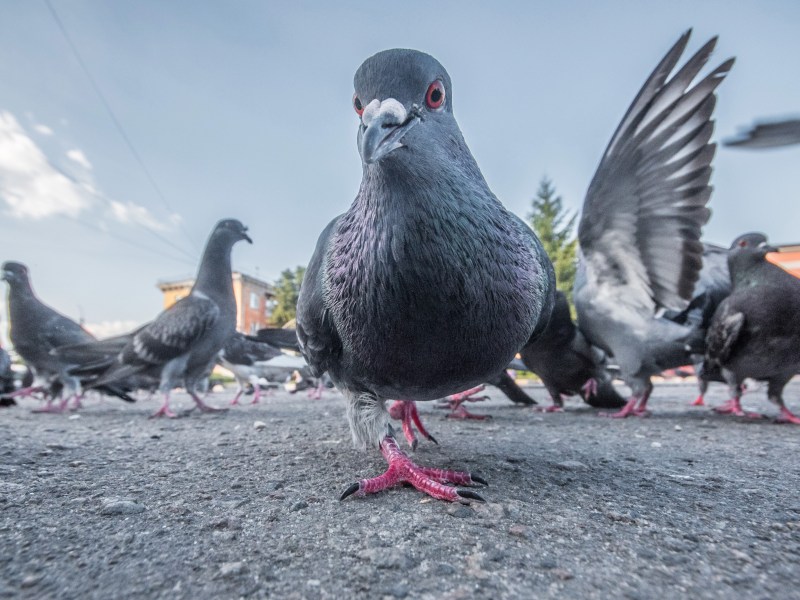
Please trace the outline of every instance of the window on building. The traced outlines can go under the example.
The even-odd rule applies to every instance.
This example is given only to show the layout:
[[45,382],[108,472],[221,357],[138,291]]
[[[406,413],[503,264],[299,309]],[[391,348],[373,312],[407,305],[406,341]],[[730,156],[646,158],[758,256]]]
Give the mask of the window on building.
[[259,297],[257,293],[251,291],[250,296],[250,308],[254,309],[258,309],[259,307]]

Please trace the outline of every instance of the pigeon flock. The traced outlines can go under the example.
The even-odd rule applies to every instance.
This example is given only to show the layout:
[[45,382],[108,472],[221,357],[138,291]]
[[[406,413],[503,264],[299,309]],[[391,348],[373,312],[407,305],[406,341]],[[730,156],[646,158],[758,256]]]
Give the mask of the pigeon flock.
[[[773,249],[761,233],[741,234],[727,250],[702,241],[702,228],[710,218],[711,174],[716,145],[711,142],[716,91],[733,67],[729,58],[701,77],[717,41],[712,38],[679,67],[691,33],[687,31],[664,56],[641,88],[614,133],[589,184],[578,229],[579,255],[574,294],[577,322],[573,321],[566,295],[556,288],[553,266],[536,234],[492,193],[453,116],[453,85],[446,69],[433,56],[408,48],[382,51],[366,59],[355,74],[352,106],[358,117],[357,145],[363,168],[361,185],[351,207],[324,228],[310,259],[297,304],[296,330],[264,329],[254,337],[235,332],[236,306],[231,280],[231,253],[237,241],[251,242],[244,224],[234,219],[221,220],[210,233],[191,293],[133,332],[100,341],[35,296],[27,266],[10,260],[1,266],[8,288],[9,340],[35,378],[30,385],[18,386],[8,353],[0,347],[0,398],[5,406],[30,395],[47,400],[40,413],[77,409],[87,389],[133,403],[137,391],[159,392],[164,400],[152,417],[176,417],[169,403],[172,389],[183,387],[201,413],[225,411],[205,402],[202,391],[214,366],[220,364],[234,374],[238,387],[231,406],[252,386],[253,404],[260,402],[263,382],[274,386],[293,377],[318,398],[329,379],[343,395],[352,439],[357,448],[380,450],[388,466],[383,474],[353,482],[341,496],[372,494],[404,482],[434,498],[465,503],[483,498],[468,487],[487,483],[478,474],[420,466],[398,445],[391,419],[398,420],[411,450],[418,446],[417,434],[436,444],[419,417],[416,402],[443,400],[454,418],[478,418],[462,406],[491,383],[514,402],[547,412],[563,410],[565,397],[578,395],[591,407],[618,411],[600,414],[614,418],[647,416],[653,375],[692,364],[700,385],[699,406],[710,381],[727,384],[732,399],[715,411],[746,417],[763,417],[743,410],[740,402],[747,378],[767,382],[767,398],[779,407],[779,422],[800,423],[784,402],[783,388],[800,369],[800,280],[767,260]],[[797,119],[760,124],[727,144],[755,149],[800,142]],[[553,405],[539,406],[506,372],[511,367],[528,369],[541,379]],[[626,400],[613,384],[617,377],[631,390]]]

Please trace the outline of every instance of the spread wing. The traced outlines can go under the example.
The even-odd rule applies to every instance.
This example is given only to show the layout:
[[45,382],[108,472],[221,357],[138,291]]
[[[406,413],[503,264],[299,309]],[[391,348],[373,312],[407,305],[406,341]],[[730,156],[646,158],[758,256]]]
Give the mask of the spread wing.
[[690,299],[702,265],[703,244],[699,241],[701,229],[711,214],[706,207],[711,191],[709,181],[715,146],[709,142],[713,129],[712,113],[716,102],[714,92],[731,68],[734,59],[727,60],[691,88],[691,84],[707,61],[717,40],[711,39],[668,80],[690,38],[687,31],[670,50],[649,77],[625,115],[606,150],[586,195],[578,235],[588,277],[616,288],[637,311],[652,315],[658,307],[681,310]]
[[316,377],[327,371],[340,355],[342,350],[342,343],[325,302],[323,285],[326,259],[329,246],[339,217],[337,217],[322,231],[304,277],[297,305],[297,336],[301,351]]

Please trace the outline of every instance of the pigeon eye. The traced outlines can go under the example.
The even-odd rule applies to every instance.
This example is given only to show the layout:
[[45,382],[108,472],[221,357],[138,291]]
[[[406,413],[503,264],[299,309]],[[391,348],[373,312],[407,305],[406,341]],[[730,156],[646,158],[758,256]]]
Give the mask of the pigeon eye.
[[362,115],[364,111],[364,107],[361,101],[357,95],[358,94],[354,94],[353,97],[353,105],[356,112],[360,117]]
[[444,105],[445,97],[445,91],[443,83],[439,80],[437,80],[430,84],[426,94],[426,102],[428,107],[435,110],[440,108]]
[[739,246],[742,248],[747,247],[748,244],[746,240],[742,240],[739,242]]

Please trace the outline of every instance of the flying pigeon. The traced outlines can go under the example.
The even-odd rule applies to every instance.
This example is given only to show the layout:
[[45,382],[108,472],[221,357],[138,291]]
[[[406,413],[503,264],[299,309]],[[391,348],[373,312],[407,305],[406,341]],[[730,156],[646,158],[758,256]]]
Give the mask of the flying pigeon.
[[626,403],[613,387],[613,378],[608,371],[603,352],[591,346],[572,320],[567,299],[563,292],[556,291],[555,304],[549,324],[539,339],[525,345],[520,352],[521,358],[527,369],[540,377],[552,400],[552,406],[543,408],[544,412],[563,411],[563,396],[579,395],[591,406],[598,408],[620,408]]
[[400,449],[394,437],[385,403],[387,399],[422,401],[438,399],[496,378],[526,341],[545,328],[553,302],[554,278],[552,266],[538,239],[523,221],[508,211],[491,192],[465,142],[453,114],[453,90],[448,73],[436,59],[416,50],[395,49],[380,52],[366,60],[355,73],[353,106],[359,118],[358,143],[363,169],[361,187],[349,210],[332,221],[322,232],[307,270],[297,306],[297,334],[303,353],[316,376],[327,370],[347,401],[347,416],[356,447],[379,447],[390,466],[385,474],[353,484],[342,495],[374,493],[404,481],[438,499],[467,502],[480,497],[471,490],[460,490],[444,484],[469,485],[484,482],[479,476],[418,466]]
[[[81,378],[70,373],[75,364],[61,357],[53,355],[51,351],[63,345],[93,342],[95,338],[77,323],[40,301],[33,291],[27,267],[21,263],[9,261],[2,265],[2,277],[9,285],[8,294],[9,337],[16,351],[33,371],[38,383],[10,393],[9,397],[24,397],[43,391],[47,397],[47,406],[36,412],[61,412],[67,408],[71,400],[79,407],[82,393]],[[131,398],[115,385],[100,386],[99,391],[116,396],[126,401],[133,402]],[[60,394],[62,399],[58,405],[53,405],[53,399]]]
[[736,136],[724,140],[723,144],[728,147],[751,149],[767,149],[800,144],[800,119],[796,118],[773,120],[757,122],[753,125],[740,131]]
[[217,223],[208,239],[195,282],[189,294],[164,311],[154,320],[130,334],[104,342],[61,349],[68,356],[112,356],[110,366],[100,361],[102,368],[92,386],[97,386],[125,380],[131,376],[144,374],[159,379],[159,390],[164,396],[163,404],[152,417],[176,417],[169,407],[170,390],[182,384],[202,412],[220,411],[204,403],[197,392],[197,385],[207,377],[213,367],[217,354],[235,331],[236,317],[236,306],[231,277],[231,252],[234,244],[242,240],[252,243],[245,226],[237,220],[227,219]]
[[766,236],[759,233],[748,233],[737,238],[729,248],[728,261],[734,290],[719,306],[713,317],[707,336],[707,361],[720,369],[733,398],[725,405],[714,410],[739,416],[762,416],[742,411],[740,400],[744,379],[748,377],[768,383],[768,399],[780,408],[779,421],[800,424],[800,419],[786,408],[782,395],[783,388],[795,374],[800,373],[800,280],[767,260],[765,255],[776,250],[768,245]]
[[254,392],[253,405],[259,402],[261,391],[259,380],[264,379],[270,382],[284,383],[293,372],[308,369],[305,361],[300,357],[290,356],[271,344],[265,343],[236,332],[225,344],[219,355],[218,362],[233,373],[238,385],[238,390],[230,404],[236,405],[247,384],[252,385]]
[[608,353],[633,393],[624,407],[612,417],[644,416],[652,387],[651,376],[661,371],[690,363],[686,343],[693,329],[657,316],[664,309],[682,311],[692,297],[702,264],[701,228],[711,215],[706,206],[711,194],[709,182],[715,145],[709,143],[713,128],[712,114],[716,100],[714,92],[732,67],[733,59],[728,59],[692,87],[693,83],[715,47],[716,38],[710,40],[671,77],[691,34],[686,32],[659,63],[629,108],[605,152],[587,192],[578,231],[581,254],[574,291],[579,327],[590,343]]

